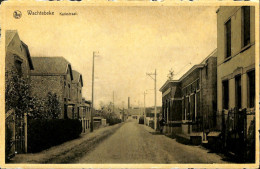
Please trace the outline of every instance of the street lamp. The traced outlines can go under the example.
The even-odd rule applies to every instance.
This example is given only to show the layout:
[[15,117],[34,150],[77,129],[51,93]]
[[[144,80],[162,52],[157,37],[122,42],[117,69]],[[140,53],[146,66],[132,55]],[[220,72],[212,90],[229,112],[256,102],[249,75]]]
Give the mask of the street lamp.
[[155,96],[154,100],[155,104],[154,108],[155,112],[154,117],[154,129],[156,132],[157,128],[157,113],[156,98],[156,77],[157,73],[156,75],[156,70],[155,68],[155,73],[146,73],[146,75],[150,76],[154,81],[154,88]]
[[95,71],[94,66],[95,57],[99,56],[95,54],[99,53],[94,51],[93,54],[93,58],[92,73],[92,100],[91,109],[92,107],[91,112],[91,132],[93,132],[94,128],[93,116],[94,114],[94,69]]

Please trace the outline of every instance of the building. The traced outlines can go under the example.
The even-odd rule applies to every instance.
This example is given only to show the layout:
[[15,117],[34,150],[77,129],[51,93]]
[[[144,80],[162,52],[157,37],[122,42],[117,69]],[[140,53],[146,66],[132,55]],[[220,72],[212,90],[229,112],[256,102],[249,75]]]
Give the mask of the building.
[[74,106],[75,104],[70,100],[72,99],[71,92],[72,83],[73,79],[73,75],[71,65],[65,58],[61,57],[32,57],[32,60],[35,66],[34,65],[35,70],[31,71],[31,76],[32,84],[31,82],[32,91],[32,95],[42,98],[46,98],[46,97],[49,92],[58,94],[57,95],[61,106],[61,114],[60,118],[68,118],[72,119],[73,118]]
[[[217,41],[218,51],[217,66],[218,64],[217,72],[218,76],[217,81],[218,116],[224,117],[222,123],[219,123],[219,128],[225,136],[227,136],[225,145],[227,145],[227,149],[230,147],[239,150],[243,149],[243,144],[237,140],[245,140],[247,137],[248,130],[252,120],[254,119],[255,105],[255,7],[247,6],[237,6],[235,7],[220,7],[217,11]],[[235,144],[239,147],[234,147]]]
[[[182,134],[188,136],[186,137],[198,136],[202,139],[206,140],[205,136],[207,132],[211,129],[215,127],[216,123],[215,123],[217,99],[216,95],[217,95],[216,85],[217,75],[217,50],[214,50],[211,54],[204,59],[200,64],[195,65],[189,70],[178,80],[167,80],[163,86],[159,89],[162,93],[162,115],[166,122],[166,126],[164,132],[174,134]],[[210,118],[212,120],[207,120]]]
[[90,131],[91,119],[91,102],[86,100],[84,99],[86,98],[82,98],[82,100],[81,107],[83,111],[82,110],[79,114],[79,119],[81,120],[82,124],[82,130],[83,128],[82,132],[86,132]]
[[6,51],[5,62],[5,70],[8,71],[14,70],[15,71],[21,76],[25,77],[29,79],[30,77],[30,73],[34,68],[30,54],[28,47],[20,38],[17,31],[15,30],[6,30],[6,40],[5,47]]
[[[5,130],[7,143],[4,145],[7,147],[11,146],[9,152],[6,148],[6,159],[7,159],[15,155],[15,153],[23,153],[27,152],[26,136],[25,133],[27,127],[26,122],[26,111],[23,106],[21,108],[17,102],[21,103],[22,99],[20,95],[21,90],[25,90],[25,84],[27,87],[30,82],[30,73],[34,68],[34,66],[30,54],[28,46],[21,40],[17,31],[15,30],[6,30],[5,35],[5,76],[6,80],[5,87],[6,96],[5,105]],[[17,83],[17,77],[23,79],[25,83]],[[17,113],[18,109],[24,112]],[[24,99],[23,101],[21,105],[25,104]],[[17,88],[18,84],[22,88]],[[6,133],[12,133],[9,135]]]
[[72,113],[73,113],[72,116],[74,119],[78,119],[80,118],[79,115],[82,114],[83,114],[82,99],[82,92],[83,82],[82,75],[78,72],[74,70],[72,70],[73,78],[71,85],[71,103],[72,101],[74,105]]

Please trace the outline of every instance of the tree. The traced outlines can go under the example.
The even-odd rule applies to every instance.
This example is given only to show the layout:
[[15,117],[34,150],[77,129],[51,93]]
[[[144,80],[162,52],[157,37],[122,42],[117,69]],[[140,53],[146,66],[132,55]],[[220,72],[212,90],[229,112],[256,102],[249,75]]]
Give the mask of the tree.
[[30,86],[28,78],[21,76],[13,69],[13,70],[4,72],[6,76],[5,81],[6,86],[5,88],[6,114],[9,110],[14,109],[16,113],[16,115],[22,116],[24,112],[29,112],[30,110],[31,97],[30,96]]

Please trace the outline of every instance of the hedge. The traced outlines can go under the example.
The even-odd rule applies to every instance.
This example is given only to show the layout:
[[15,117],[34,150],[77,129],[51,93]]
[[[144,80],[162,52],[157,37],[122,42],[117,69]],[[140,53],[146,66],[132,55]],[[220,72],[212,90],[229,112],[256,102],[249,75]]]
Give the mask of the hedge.
[[109,123],[110,126],[113,125],[117,124],[122,122],[121,119],[115,118],[109,118],[105,119],[108,120],[105,122]]
[[41,151],[56,145],[63,143],[63,142],[77,138],[81,134],[82,128],[81,122],[79,120],[67,119],[56,119],[48,120],[36,119],[34,120],[29,120],[28,123],[28,152],[32,153]]

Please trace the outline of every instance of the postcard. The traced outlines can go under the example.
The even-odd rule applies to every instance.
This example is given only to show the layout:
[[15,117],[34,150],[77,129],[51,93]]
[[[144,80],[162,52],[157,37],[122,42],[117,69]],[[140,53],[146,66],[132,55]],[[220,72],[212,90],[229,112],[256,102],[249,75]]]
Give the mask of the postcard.
[[1,144],[0,167],[5,168],[152,168],[259,168],[259,2],[253,1],[198,1],[190,2],[184,1],[128,2],[122,1],[92,2],[46,1],[42,2],[28,1],[8,1],[1,4],[1,60],[0,69],[1,81],[0,106]]

